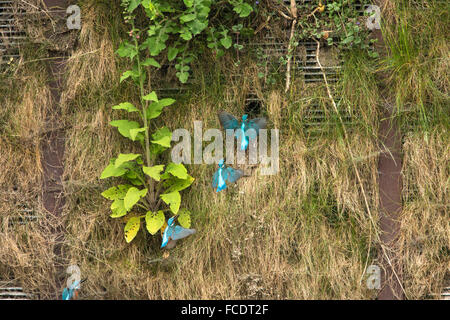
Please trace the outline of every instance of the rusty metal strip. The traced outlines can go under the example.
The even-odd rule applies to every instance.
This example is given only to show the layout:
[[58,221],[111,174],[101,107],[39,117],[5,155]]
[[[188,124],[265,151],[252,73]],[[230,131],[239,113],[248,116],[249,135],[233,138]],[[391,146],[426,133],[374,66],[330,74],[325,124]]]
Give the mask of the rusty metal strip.
[[[381,289],[378,295],[378,299],[383,300],[400,300],[404,298],[404,291],[402,283],[402,267],[400,257],[398,253],[399,245],[400,223],[402,208],[402,179],[401,175],[402,161],[402,138],[400,129],[394,118],[394,99],[391,99],[385,92],[384,76],[380,74],[380,90],[386,103],[383,107],[383,112],[378,135],[382,152],[379,158],[378,169],[380,217],[379,223],[381,231],[380,239],[382,248],[381,260],[382,264],[381,281]],[[376,48],[382,57],[386,54],[386,47],[381,30],[375,30],[374,35],[378,40]],[[391,0],[377,0],[376,3],[382,11]]]

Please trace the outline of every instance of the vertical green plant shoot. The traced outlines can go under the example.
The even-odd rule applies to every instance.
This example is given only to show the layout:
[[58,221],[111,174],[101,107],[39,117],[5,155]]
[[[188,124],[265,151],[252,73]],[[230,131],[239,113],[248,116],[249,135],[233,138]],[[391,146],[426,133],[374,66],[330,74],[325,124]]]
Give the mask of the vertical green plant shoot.
[[[120,177],[128,182],[117,185],[103,192],[103,196],[111,201],[112,218],[123,217],[132,212],[125,227],[125,238],[128,243],[135,237],[141,226],[141,219],[145,219],[147,231],[153,235],[165,224],[165,210],[177,215],[180,210],[179,223],[186,228],[190,227],[190,212],[184,209],[180,211],[181,197],[180,191],[189,187],[195,179],[188,174],[183,164],[170,163],[166,164],[157,163],[158,155],[171,147],[171,132],[166,126],[150,132],[151,122],[159,116],[165,108],[173,104],[176,100],[169,98],[159,99],[155,91],[151,91],[151,68],[160,68],[161,55],[166,55],[167,61],[175,63],[176,74],[180,82],[186,83],[190,75],[190,64],[196,56],[196,50],[200,50],[193,40],[203,31],[207,37],[206,45],[219,56],[223,54],[223,50],[232,47],[231,29],[235,21],[249,16],[254,8],[243,0],[231,0],[218,3],[210,0],[122,0],[125,21],[130,27],[129,35],[132,40],[122,42],[117,52],[120,57],[130,59],[133,68],[124,72],[119,81],[131,80],[139,89],[140,105],[136,106],[129,102],[123,102],[113,107],[114,110],[123,110],[132,116],[139,115],[140,122],[127,119],[111,121],[111,125],[117,128],[121,135],[142,146],[142,154],[120,154],[112,160],[102,173],[100,178]],[[210,26],[209,15],[213,9],[220,24],[215,26]],[[137,16],[141,22],[143,13],[147,19],[144,27],[137,28],[136,24]],[[160,206],[165,204],[168,208],[161,210]]]
[[[166,218],[163,211],[169,211],[173,214],[179,214],[181,201],[181,191],[189,187],[195,179],[189,175],[183,164],[177,164],[170,162],[166,164],[157,163],[158,155],[171,147],[171,140],[172,134],[166,126],[150,132],[150,122],[158,117],[165,108],[173,104],[176,100],[169,98],[159,99],[155,91],[147,92],[144,84],[150,75],[145,67],[161,67],[153,57],[144,58],[145,54],[146,44],[139,41],[143,32],[135,28],[132,12],[140,1],[127,1],[125,20],[132,26],[130,33],[133,40],[123,42],[117,52],[122,57],[130,59],[132,63],[132,70],[125,71],[120,80],[122,82],[130,77],[139,89],[140,105],[136,106],[129,102],[123,102],[111,108],[115,110],[123,110],[130,114],[138,114],[141,122],[125,119],[112,121],[110,124],[118,129],[119,134],[142,146],[142,153],[134,153],[120,154],[115,158],[111,159],[109,164],[103,171],[100,178],[120,177],[127,182],[110,188],[102,193],[103,197],[113,201],[111,205],[111,218],[120,218],[132,213],[125,226],[124,231],[126,241],[130,242],[134,239],[141,226],[141,219],[145,219],[146,227],[149,233],[156,234],[164,224]],[[182,210],[181,214],[184,218],[179,221],[185,228],[190,228],[189,210]],[[165,203],[168,208],[160,210]]]

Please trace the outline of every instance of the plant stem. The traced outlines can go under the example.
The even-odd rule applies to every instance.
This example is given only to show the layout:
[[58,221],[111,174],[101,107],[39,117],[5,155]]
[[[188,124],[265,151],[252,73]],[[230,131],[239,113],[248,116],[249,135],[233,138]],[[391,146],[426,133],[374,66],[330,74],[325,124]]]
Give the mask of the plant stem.
[[[140,58],[139,49],[139,45],[135,36],[134,41],[137,54],[137,60],[139,79],[140,97],[142,109],[142,116],[144,124],[145,132],[145,151],[146,165],[151,168],[152,164],[150,154],[150,149],[149,130],[147,116],[147,112],[146,112],[148,105],[148,101],[145,101],[143,98],[145,94],[144,90],[144,86],[142,74],[142,68]],[[154,203],[154,188],[152,179],[148,176],[148,182],[149,188],[148,192],[150,203]]]

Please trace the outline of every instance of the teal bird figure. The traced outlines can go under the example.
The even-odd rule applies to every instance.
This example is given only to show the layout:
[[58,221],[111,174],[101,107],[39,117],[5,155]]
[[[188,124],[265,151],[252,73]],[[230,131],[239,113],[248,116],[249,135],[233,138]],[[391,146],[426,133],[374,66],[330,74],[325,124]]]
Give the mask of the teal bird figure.
[[165,247],[169,249],[174,247],[176,243],[176,241],[189,236],[193,234],[197,231],[194,229],[187,229],[175,224],[177,219],[178,219],[179,215],[175,215],[175,216],[169,219],[167,223],[167,226],[164,231],[163,236],[161,247],[161,249]]
[[235,135],[240,145],[240,150],[246,150],[249,144],[249,139],[255,139],[258,134],[260,129],[264,129],[267,128],[267,122],[265,118],[257,118],[249,120],[247,114],[243,114],[241,123],[231,114],[227,112],[223,111],[219,113],[219,120],[224,129],[231,129],[235,130]]
[[68,287],[64,288],[62,295],[62,300],[76,300],[78,297],[78,291],[79,291],[81,287],[80,284],[87,280],[85,279],[84,279],[80,281],[75,281]]
[[243,176],[243,171],[242,171],[238,169],[234,169],[230,167],[226,167],[223,159],[219,161],[219,162],[217,171],[214,173],[212,185],[214,189],[217,189],[216,192],[223,190],[227,187],[226,182],[233,183],[235,182]]

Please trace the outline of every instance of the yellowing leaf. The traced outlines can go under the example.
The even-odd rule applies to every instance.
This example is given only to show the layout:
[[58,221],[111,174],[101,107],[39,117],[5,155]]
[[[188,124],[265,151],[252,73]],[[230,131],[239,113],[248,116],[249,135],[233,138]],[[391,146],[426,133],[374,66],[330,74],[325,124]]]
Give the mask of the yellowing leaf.
[[124,233],[125,239],[127,243],[131,242],[135,237],[140,228],[140,218],[138,217],[133,217],[131,218],[130,218],[124,228]]
[[191,219],[189,210],[183,209],[181,210],[180,210],[178,219],[177,220],[180,225],[184,228],[190,228],[191,224]]
[[116,185],[118,186],[114,186],[104,191],[101,195],[107,199],[111,200],[122,199],[125,197],[126,193],[131,186],[129,185]]
[[177,214],[180,206],[181,200],[181,196],[179,192],[177,191],[174,192],[165,194],[161,194],[160,196],[163,201],[167,204],[168,204],[171,210],[174,214]]
[[122,199],[117,199],[111,204],[111,208],[112,214],[109,216],[113,218],[118,218],[126,215],[127,213],[127,211],[124,206],[124,200]]
[[157,233],[165,223],[165,217],[163,211],[159,211],[155,213],[148,211],[145,218],[146,223],[146,227],[149,233],[153,235]]

